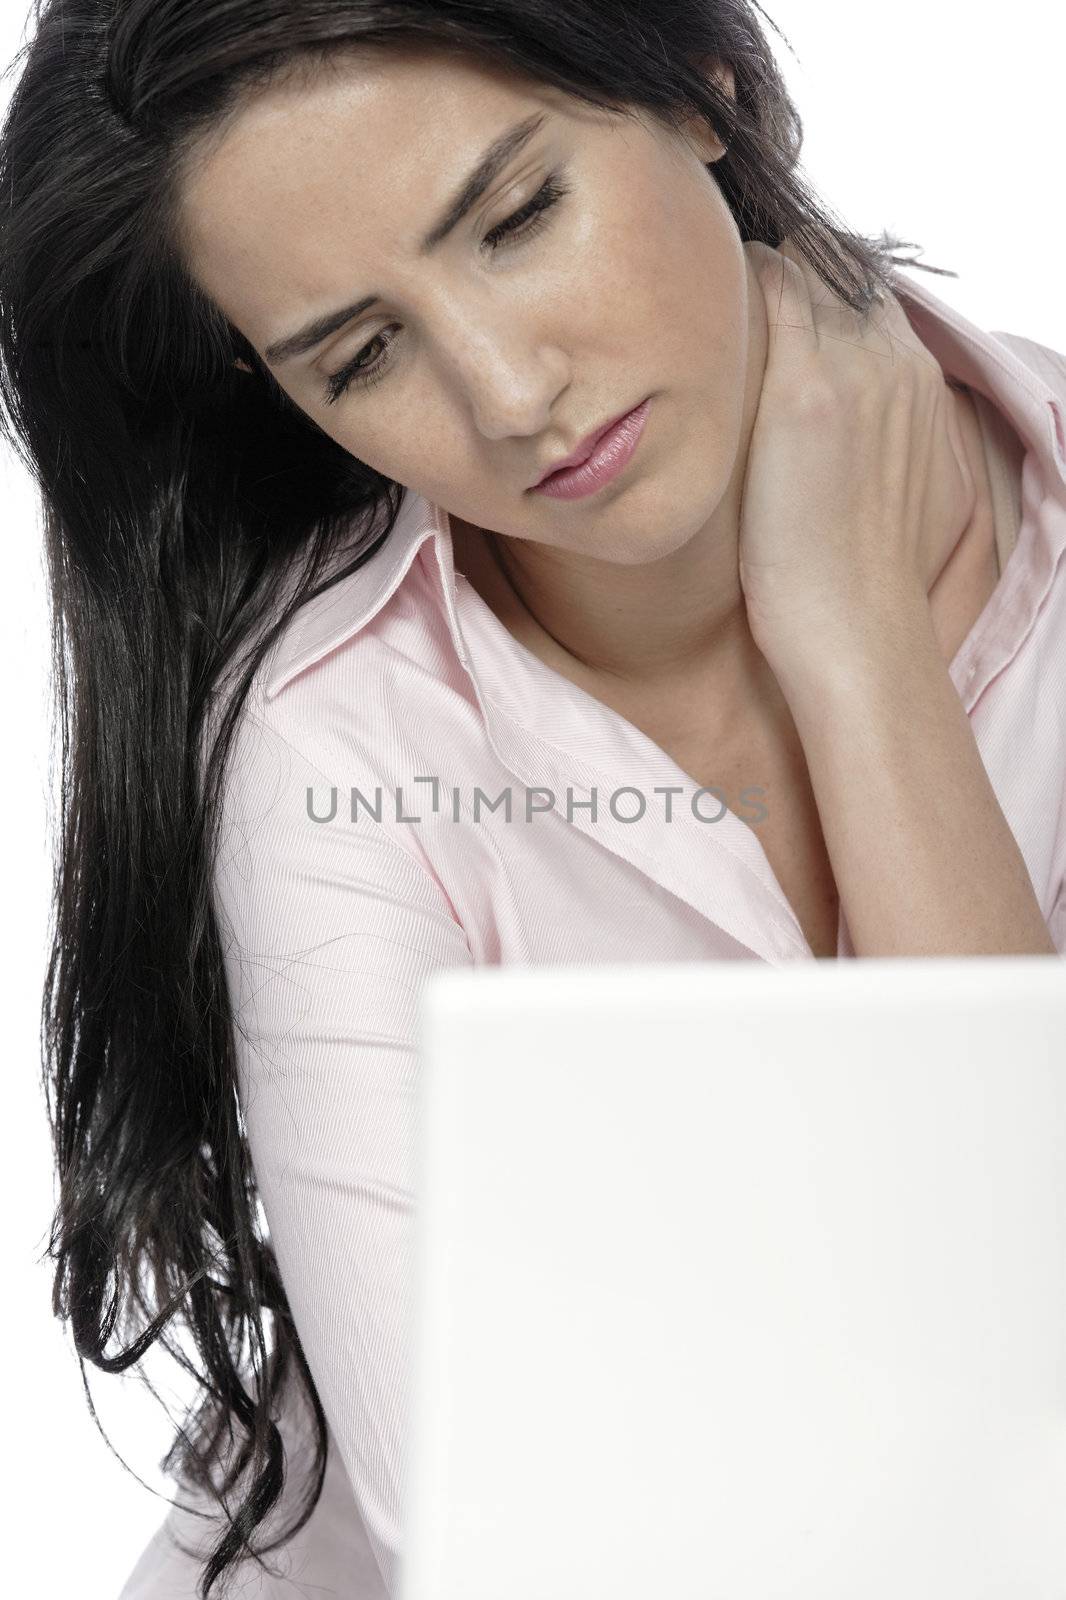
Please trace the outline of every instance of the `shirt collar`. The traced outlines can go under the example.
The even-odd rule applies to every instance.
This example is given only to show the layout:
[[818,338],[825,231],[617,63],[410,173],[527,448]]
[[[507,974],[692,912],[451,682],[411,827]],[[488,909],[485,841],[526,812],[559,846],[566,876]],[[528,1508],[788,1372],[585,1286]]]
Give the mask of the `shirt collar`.
[[[1066,357],[1017,335],[986,332],[915,280],[895,276],[896,297],[908,300],[911,325],[948,375],[982,392],[1006,413],[1027,448],[1038,456],[1044,483],[1066,510]],[[469,657],[458,620],[450,523],[447,512],[418,493],[406,489],[395,524],[382,545],[357,570],[302,606],[276,645],[264,688],[270,700],[300,673],[359,632],[382,609],[403,580],[424,542],[432,539],[436,569],[458,655],[469,671]],[[1061,540],[1066,517],[1055,523]]]
[[1027,449],[1037,455],[1048,490],[1066,504],[1066,356],[1019,335],[1002,332],[986,332],[933,293],[926,284],[896,276],[896,295],[910,300],[909,319],[924,344],[936,356],[945,373],[982,392],[1008,416]]
[[433,539],[455,634],[460,636],[454,606],[454,569],[452,563],[450,524],[446,512],[420,494],[408,489],[404,493],[397,520],[381,546],[355,571],[303,605],[277,643],[265,685],[266,699],[272,699],[297,675],[359,632],[384,606],[401,583],[426,539]]

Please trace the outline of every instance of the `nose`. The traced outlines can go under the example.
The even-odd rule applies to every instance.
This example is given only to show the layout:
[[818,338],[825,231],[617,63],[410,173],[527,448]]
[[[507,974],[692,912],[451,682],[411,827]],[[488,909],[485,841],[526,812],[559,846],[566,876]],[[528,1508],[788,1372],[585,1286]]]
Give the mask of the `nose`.
[[453,318],[447,334],[447,359],[471,413],[475,428],[482,437],[493,442],[516,437],[536,438],[550,428],[557,400],[570,384],[570,361],[564,350],[532,321],[515,314],[512,307],[499,307],[487,313],[483,305],[476,313],[470,312]]

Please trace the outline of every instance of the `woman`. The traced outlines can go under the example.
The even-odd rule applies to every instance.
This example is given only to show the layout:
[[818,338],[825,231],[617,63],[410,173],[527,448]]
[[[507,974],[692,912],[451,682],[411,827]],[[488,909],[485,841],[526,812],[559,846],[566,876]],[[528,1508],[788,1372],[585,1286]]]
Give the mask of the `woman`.
[[55,609],[65,780],[55,946],[46,999],[47,1061],[61,1193],[54,1229],[55,1301],[88,1361],[121,1371],[159,1339],[203,1385],[203,1404],[164,1463],[182,1477],[181,1504],[131,1575],[122,1597],[220,1594],[256,1551],[276,1552],[259,1594],[394,1595],[398,1581],[417,994],[430,973],[453,964],[1064,952],[1066,362],[1023,339],[987,335],[896,274],[888,248],[837,228],[798,176],[800,125],[748,0],[687,0],[660,30],[637,0],[418,4],[55,0],[43,8],[1,137],[0,349],[9,434],[41,481]]

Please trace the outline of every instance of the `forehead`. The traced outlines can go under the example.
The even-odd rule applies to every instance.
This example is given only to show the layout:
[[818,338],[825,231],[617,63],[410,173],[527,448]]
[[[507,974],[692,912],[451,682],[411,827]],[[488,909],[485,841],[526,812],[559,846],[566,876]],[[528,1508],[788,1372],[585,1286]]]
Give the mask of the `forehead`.
[[179,192],[185,256],[196,281],[259,349],[295,314],[360,288],[369,293],[383,272],[426,271],[426,262],[415,263],[415,242],[491,139],[516,120],[538,109],[548,112],[546,125],[589,116],[595,110],[537,81],[439,52],[406,52],[402,55],[348,52],[324,71],[291,73],[284,81],[251,95],[190,160]]

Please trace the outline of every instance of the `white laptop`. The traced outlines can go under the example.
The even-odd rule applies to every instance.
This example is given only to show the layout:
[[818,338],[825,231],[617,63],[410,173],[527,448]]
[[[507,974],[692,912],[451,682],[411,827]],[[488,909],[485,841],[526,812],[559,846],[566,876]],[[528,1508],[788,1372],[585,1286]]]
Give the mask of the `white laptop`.
[[422,991],[414,1355],[399,1600],[1060,1600],[1066,1598],[1066,961],[1054,956],[790,963],[685,963],[455,971],[435,975]]

